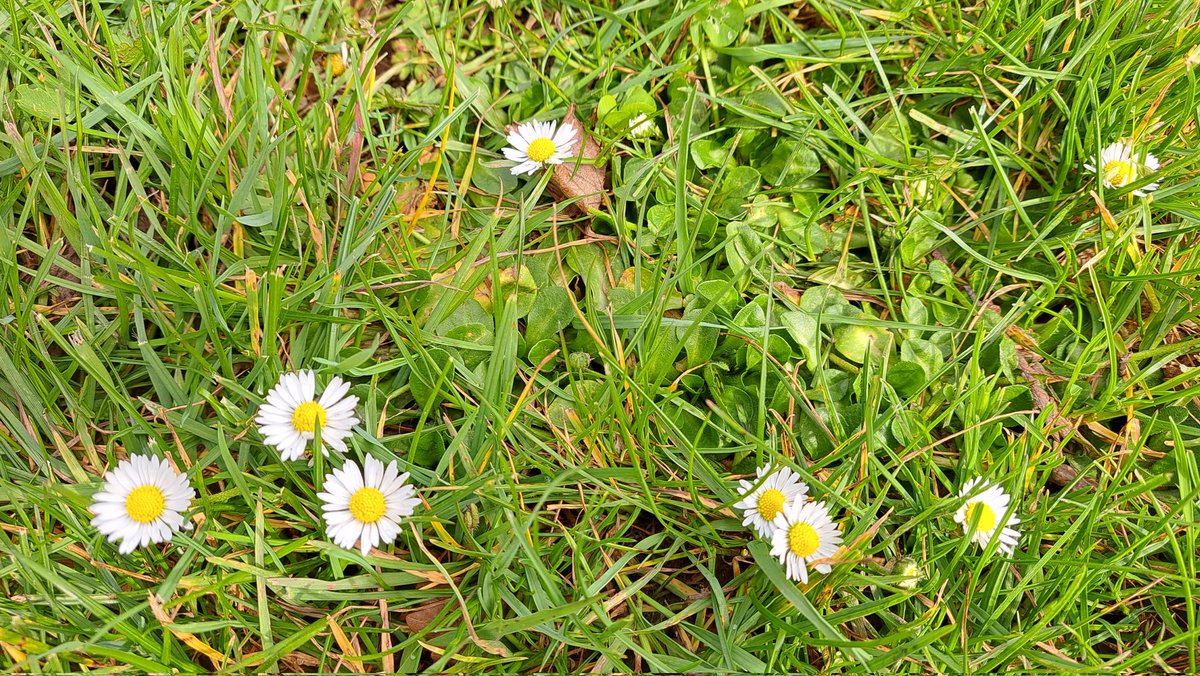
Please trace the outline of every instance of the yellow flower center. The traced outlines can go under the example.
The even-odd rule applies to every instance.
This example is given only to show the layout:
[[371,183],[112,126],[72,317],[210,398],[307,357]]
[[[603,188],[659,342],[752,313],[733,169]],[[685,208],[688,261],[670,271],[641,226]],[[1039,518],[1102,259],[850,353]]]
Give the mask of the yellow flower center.
[[776,489],[768,489],[760,494],[757,504],[757,510],[762,518],[768,521],[773,521],[781,510],[786,500],[786,496],[780,491]]
[[550,159],[553,155],[556,149],[554,142],[550,138],[542,137],[536,139],[529,144],[527,151],[527,155],[530,160],[541,163]]
[[346,71],[347,67],[346,60],[339,54],[335,53],[329,55],[326,60],[327,67],[332,75],[336,77],[341,75]]
[[1124,160],[1113,160],[1106,163],[1103,168],[1104,180],[1111,185],[1117,187],[1122,187],[1134,181],[1136,177],[1136,172],[1132,163]]
[[791,526],[788,532],[788,542],[790,551],[795,555],[802,558],[807,557],[816,552],[820,544],[820,538],[817,532],[811,525],[801,522]]
[[379,520],[386,512],[386,502],[384,496],[378,489],[371,487],[363,487],[353,494],[349,502],[349,510],[356,520],[363,523],[373,523]]
[[323,428],[326,423],[326,411],[321,405],[315,402],[305,402],[298,406],[295,410],[292,417],[292,422],[295,429],[300,432],[307,433],[313,433],[318,424]]
[[126,498],[125,505],[126,511],[130,518],[139,523],[146,524],[153,522],[161,516],[165,509],[165,498],[162,492],[158,487],[151,485],[142,485],[132,490]]
[[969,503],[966,513],[968,524],[974,523],[977,530],[983,532],[989,532],[993,530],[996,524],[997,519],[994,510],[988,505],[981,501]]

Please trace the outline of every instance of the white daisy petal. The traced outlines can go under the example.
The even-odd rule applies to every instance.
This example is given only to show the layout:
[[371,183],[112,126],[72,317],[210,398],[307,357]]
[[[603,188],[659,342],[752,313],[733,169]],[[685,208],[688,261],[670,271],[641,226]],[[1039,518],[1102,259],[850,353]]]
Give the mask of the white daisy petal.
[[412,514],[412,505],[408,498],[416,491],[411,485],[395,480],[396,465],[393,460],[386,468],[382,462],[368,455],[362,467],[350,460],[324,478],[324,491],[318,493],[327,535],[333,543],[346,549],[357,549],[366,557],[372,548],[394,541],[400,531],[399,520]]
[[540,164],[532,161],[525,161],[511,168],[511,172],[513,175],[532,174],[536,172],[541,166]]
[[346,397],[350,387],[350,383],[343,380],[339,377],[334,376],[330,381],[321,395],[317,400],[324,408],[328,409],[339,402]]
[[311,401],[315,400],[316,394],[315,372],[310,369],[303,369],[298,374],[301,385],[301,393],[304,401]]
[[349,395],[339,401],[336,400],[328,404],[322,404],[326,409],[328,419],[333,420],[341,418],[353,417],[358,402],[358,398],[354,395]]
[[301,377],[298,373],[294,373],[285,381],[280,382],[286,388],[290,395],[291,400],[298,404],[310,400],[312,397],[305,397],[304,388]]
[[283,402],[288,408],[293,407],[301,403],[292,392],[292,381],[294,378],[294,374],[285,374],[267,394],[268,400],[273,400]]
[[560,129],[558,133],[554,138],[555,147],[556,147],[555,157],[561,159],[571,159],[574,155],[574,148],[577,141],[575,127],[568,125]]
[[379,532],[376,523],[364,524],[362,533],[360,537],[361,554],[366,557],[371,550],[379,543]]
[[383,542],[389,542],[394,541],[395,537],[399,534],[399,527],[397,523],[391,520],[381,519],[377,524],[379,539]]
[[523,134],[518,131],[513,131],[506,136],[506,139],[510,146],[511,146],[518,151],[522,152],[527,148],[529,141]]

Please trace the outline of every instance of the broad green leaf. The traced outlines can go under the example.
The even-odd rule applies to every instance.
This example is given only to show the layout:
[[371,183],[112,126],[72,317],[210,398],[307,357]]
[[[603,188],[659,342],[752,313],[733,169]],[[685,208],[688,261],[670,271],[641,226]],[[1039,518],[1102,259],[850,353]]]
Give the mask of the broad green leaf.
[[443,395],[452,385],[454,377],[454,362],[450,354],[444,349],[434,347],[427,351],[428,360],[418,354],[413,356],[410,364],[411,370],[409,381],[411,392],[418,405],[423,409],[433,409],[443,400]]
[[59,98],[61,91],[45,83],[38,82],[21,84],[12,88],[11,99],[23,110],[27,113],[43,120],[49,121],[59,118],[63,111]]
[[703,170],[723,166],[730,158],[730,149],[728,143],[708,138],[693,141],[689,146],[689,150],[692,161],[698,169]]
[[548,286],[540,289],[527,319],[525,336],[530,345],[536,344],[540,341],[551,338],[568,325],[576,316],[567,290],[558,286]]
[[811,368],[819,362],[819,329],[817,320],[809,313],[805,311],[790,311],[783,314],[780,318],[782,324],[801,349],[806,360]]
[[675,213],[673,208],[663,205],[654,205],[647,210],[646,222],[652,232],[658,236],[665,236],[671,233],[674,227]]
[[911,324],[926,325],[928,322],[928,313],[924,303],[918,298],[912,296],[908,296],[903,299],[901,303],[901,311],[905,321]]
[[744,209],[752,192],[758,189],[761,183],[761,177],[759,171],[749,166],[737,166],[727,171],[717,192],[714,196],[710,205],[713,212],[727,218],[733,218],[739,215]]
[[901,359],[906,362],[915,363],[925,370],[925,378],[928,379],[934,376],[942,367],[944,360],[941,350],[928,340],[910,338],[901,344]]
[[597,119],[607,126],[612,129],[617,129],[627,121],[622,113],[618,111],[618,106],[616,98],[613,95],[609,94],[603,96],[598,103],[596,109]]
[[908,148],[911,142],[911,135],[907,116],[897,114],[896,110],[890,110],[876,122],[866,142],[866,147],[878,155],[894,162],[907,162]]
[[777,142],[762,167],[763,180],[770,185],[787,187],[795,185],[819,172],[820,164],[817,154],[811,149],[792,139],[783,139]]
[[940,236],[940,231],[929,222],[935,219],[939,219],[941,215],[922,209],[910,224],[900,244],[901,259],[905,266],[912,266],[935,248]]
[[708,15],[702,24],[704,31],[712,45],[719,48],[731,45],[745,27],[745,17],[743,9],[737,0],[731,0],[727,2],[719,2],[712,4],[709,8]]
[[890,333],[884,328],[845,324],[837,327],[833,332],[832,338],[835,347],[841,354],[857,364],[865,363],[868,359],[881,357],[889,348],[891,339]]
[[655,116],[659,111],[659,104],[653,97],[640,87],[635,87],[625,93],[624,100],[621,105],[623,111],[627,114],[630,119],[638,115]]
[[841,293],[830,287],[824,285],[812,286],[804,292],[799,303],[801,309],[815,316],[839,315],[844,316],[851,315],[853,309],[850,304]]
[[890,364],[887,373],[886,380],[896,391],[898,395],[905,398],[913,396],[923,388],[927,379],[926,371],[921,365],[904,361],[897,361]]

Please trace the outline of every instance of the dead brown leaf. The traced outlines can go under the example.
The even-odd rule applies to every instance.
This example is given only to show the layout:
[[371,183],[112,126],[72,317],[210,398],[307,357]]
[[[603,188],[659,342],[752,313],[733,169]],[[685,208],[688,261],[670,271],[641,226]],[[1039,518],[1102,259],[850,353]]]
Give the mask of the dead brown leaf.
[[446,604],[449,599],[442,598],[431,602],[419,607],[405,616],[405,621],[410,631],[416,633],[422,631],[428,624],[434,620]]
[[590,218],[590,211],[601,209],[606,201],[607,169],[594,163],[600,154],[600,147],[590,135],[575,114],[575,106],[570,106],[561,124],[572,124],[579,130],[582,141],[582,158],[555,165],[549,186],[553,194],[563,200],[571,200],[568,207],[582,217]]
[[283,671],[290,672],[298,672],[307,671],[320,665],[320,661],[314,657],[297,651],[287,654],[280,658],[280,665],[284,667]]

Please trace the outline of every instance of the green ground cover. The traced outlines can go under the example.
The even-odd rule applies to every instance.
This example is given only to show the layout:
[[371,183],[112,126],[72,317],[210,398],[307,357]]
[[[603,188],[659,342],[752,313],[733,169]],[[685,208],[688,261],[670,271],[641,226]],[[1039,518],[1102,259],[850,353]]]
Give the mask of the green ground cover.
[[[1197,671],[1198,324],[1197,274],[1200,11],[1191,1],[997,0],[993,2],[578,0],[185,3],[33,0],[0,4],[0,609],[0,660],[12,671],[784,672]],[[768,541],[743,525],[738,484],[763,466],[793,469],[839,525],[844,546],[804,583],[790,580]],[[196,493],[179,534],[124,555],[91,524],[93,497],[120,461],[137,453],[167,459]],[[369,458],[398,463],[422,501],[394,539],[365,555],[329,542],[321,507],[330,469]],[[254,420],[282,373],[314,370],[318,389],[341,377],[359,401],[347,453],[285,461]],[[510,124],[574,120],[588,136],[565,164],[515,177],[502,151]],[[1016,548],[976,544],[956,520],[962,486],[977,476],[1003,488],[1019,521]],[[1134,154],[1116,162],[1102,151],[1123,141]]]

